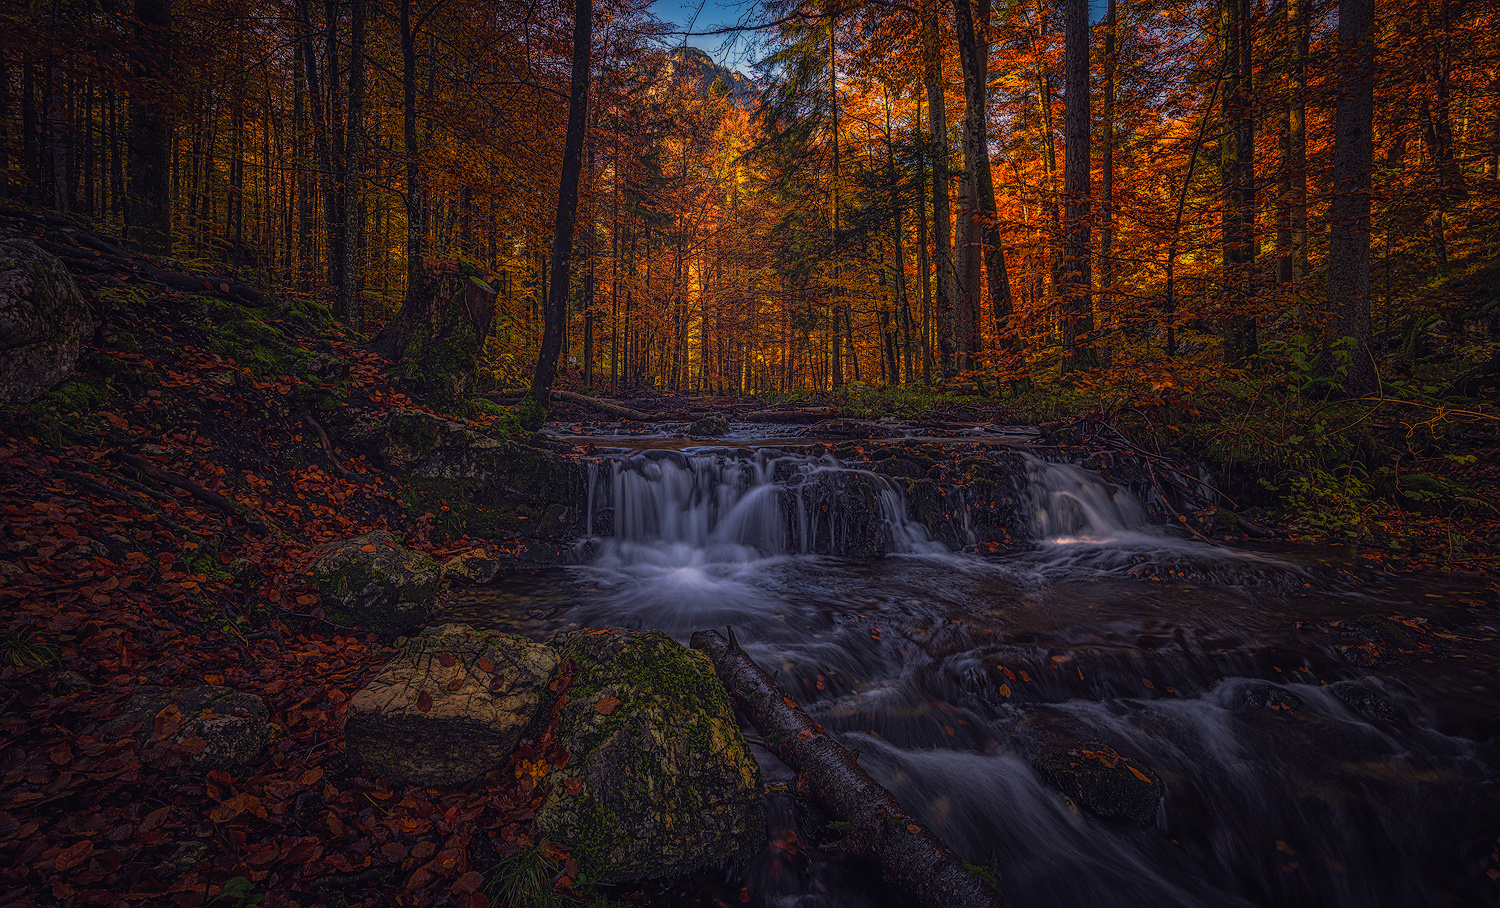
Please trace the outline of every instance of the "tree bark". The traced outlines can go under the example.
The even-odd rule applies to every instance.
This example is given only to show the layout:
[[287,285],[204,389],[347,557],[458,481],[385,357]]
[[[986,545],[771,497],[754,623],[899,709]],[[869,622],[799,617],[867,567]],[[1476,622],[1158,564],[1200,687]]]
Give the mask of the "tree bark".
[[551,286],[544,319],[543,337],[528,400],[530,406],[522,419],[532,428],[539,428],[545,418],[560,351],[570,282],[570,269],[576,220],[578,188],[587,123],[588,93],[591,63],[592,21],[592,0],[575,0],[574,40],[568,122],[561,171],[552,255],[550,264]]
[[171,197],[171,168],[172,122],[166,103],[166,83],[172,63],[172,17],[171,0],[135,0],[135,13],[138,21],[134,67],[138,82],[137,89],[130,94],[129,201],[127,208],[127,236],[132,245],[146,253],[163,256],[170,255],[172,250]]
[[[412,4],[402,0],[398,20],[403,61],[403,143],[405,160],[407,231],[407,270],[406,305],[415,304],[423,295],[424,272],[422,262],[426,228],[426,208],[416,125],[416,32],[411,16]],[[317,97],[314,88],[310,90],[310,97]]]
[[965,867],[964,861],[905,808],[858,764],[855,758],[777,687],[772,679],[735,644],[714,631],[700,631],[692,635],[691,645],[709,656],[735,707],[759,729],[768,748],[797,773],[794,783],[799,796],[817,803],[848,825],[843,849],[873,862],[888,883],[921,908],[1004,908],[1004,896]]
[[1103,105],[1102,122],[1100,234],[1099,247],[1099,303],[1101,311],[1109,324],[1113,323],[1117,315],[1113,302],[1113,286],[1116,267],[1113,253],[1114,231],[1114,154],[1116,141],[1115,110],[1118,48],[1117,41],[1118,20],[1116,0],[1107,0],[1104,28],[1103,65]]
[[363,230],[363,199],[361,191],[364,91],[364,49],[366,26],[367,0],[351,0],[351,38],[347,101],[347,122],[344,141],[344,165],[340,174],[343,185],[339,194],[343,205],[340,280],[336,287],[334,311],[337,316],[347,320],[354,311],[361,289],[358,239]]
[[1091,291],[1091,179],[1089,71],[1090,37],[1087,0],[1066,0],[1065,78],[1066,104],[1065,113],[1064,224],[1062,276],[1063,296],[1062,324],[1063,344],[1061,365],[1064,372],[1089,367],[1098,362],[1092,347],[1093,321]]
[[1371,175],[1373,160],[1373,114],[1375,59],[1373,0],[1340,0],[1338,31],[1338,93],[1335,112],[1327,290],[1329,310],[1338,317],[1341,336],[1353,339],[1347,384],[1350,395],[1363,396],[1376,392],[1377,382],[1370,347],[1369,255],[1371,222]]

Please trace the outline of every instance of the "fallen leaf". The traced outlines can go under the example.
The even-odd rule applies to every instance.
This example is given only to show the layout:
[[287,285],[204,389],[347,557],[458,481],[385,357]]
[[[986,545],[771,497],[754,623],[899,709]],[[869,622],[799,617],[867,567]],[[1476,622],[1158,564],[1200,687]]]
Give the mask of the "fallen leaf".
[[907,831],[910,833],[916,834],[921,832],[921,827],[918,825],[912,824],[907,826]]
[[454,893],[471,893],[477,891],[485,882],[483,874],[471,870],[459,877],[450,888]]
[[456,657],[451,653],[444,652],[438,655],[438,662],[444,667],[453,667],[456,663]]
[[493,672],[495,667],[493,661],[488,657],[480,657],[477,661],[477,667],[481,670],[488,673]]
[[1127,764],[1126,767],[1133,775],[1143,782],[1150,784],[1152,780],[1145,774],[1133,766]]
[[59,853],[55,860],[54,865],[55,871],[65,871],[83,862],[94,850],[94,843],[88,840],[83,840]]
[[374,544],[366,544],[361,546],[361,552],[372,553],[377,551],[377,546]]
[[609,715],[622,703],[619,699],[612,697],[605,697],[598,701],[594,706],[595,711],[602,715]]
[[430,711],[433,705],[433,699],[425,690],[418,693],[417,702],[417,709],[424,714]]

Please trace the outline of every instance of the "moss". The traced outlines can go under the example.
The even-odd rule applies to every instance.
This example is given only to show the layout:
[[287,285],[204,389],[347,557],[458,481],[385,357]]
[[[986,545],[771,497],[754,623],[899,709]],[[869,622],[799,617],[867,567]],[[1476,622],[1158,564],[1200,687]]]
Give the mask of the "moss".
[[101,376],[85,373],[78,373],[31,404],[39,416],[49,412],[58,415],[90,413],[99,410],[114,397],[107,380]]

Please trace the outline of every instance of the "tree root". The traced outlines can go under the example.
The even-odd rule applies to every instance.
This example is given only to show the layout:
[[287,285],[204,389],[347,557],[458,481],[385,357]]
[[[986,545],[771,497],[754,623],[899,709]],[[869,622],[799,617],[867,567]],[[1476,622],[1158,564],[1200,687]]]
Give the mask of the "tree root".
[[874,862],[887,882],[922,908],[1004,908],[1004,896],[966,867],[963,860],[907,811],[791,699],[784,696],[768,675],[735,645],[713,630],[694,633],[690,644],[708,655],[738,710],[761,731],[770,750],[796,771],[795,785],[798,795],[815,802],[849,824],[843,849]]
[[185,491],[229,516],[237,518],[253,530],[265,536],[274,535],[270,529],[246,507],[220,494],[204,488],[183,477],[159,467],[143,458],[123,452],[114,452],[113,456],[157,480]]
[[335,454],[328,434],[318,421],[310,414],[304,414],[304,419],[314,430],[318,436],[325,454],[331,463],[334,469],[341,477],[351,481],[358,481],[354,474],[344,467]]

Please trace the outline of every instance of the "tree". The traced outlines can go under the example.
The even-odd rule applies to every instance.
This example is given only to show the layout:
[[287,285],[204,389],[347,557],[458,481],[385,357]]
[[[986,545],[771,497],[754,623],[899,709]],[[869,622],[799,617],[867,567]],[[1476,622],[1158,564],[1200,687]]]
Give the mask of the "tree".
[[1257,248],[1255,229],[1256,196],[1254,158],[1254,111],[1252,101],[1253,54],[1252,0],[1222,0],[1221,27],[1224,77],[1223,106],[1224,127],[1220,143],[1220,169],[1222,189],[1222,251],[1225,310],[1223,317],[1224,360],[1235,365],[1254,355],[1258,347],[1256,321],[1250,309],[1254,295],[1253,272]]
[[155,255],[170,255],[173,247],[171,176],[173,121],[167,102],[166,84],[172,64],[172,0],[136,0],[135,88],[130,97],[129,201],[126,217],[130,242],[139,249]]
[[1373,0],[1339,0],[1337,71],[1338,93],[1335,111],[1327,291],[1330,314],[1335,316],[1342,337],[1353,340],[1346,388],[1353,395],[1370,395],[1378,389],[1371,348],[1370,281],[1371,185],[1373,158],[1373,120],[1376,53],[1374,35]]
[[1091,184],[1089,72],[1090,38],[1087,0],[1066,0],[1065,93],[1064,230],[1060,268],[1062,295],[1062,322],[1063,336],[1062,367],[1064,371],[1090,367],[1098,362],[1092,346],[1093,321],[1091,293]]
[[571,277],[571,265],[583,147],[586,132],[592,37],[592,0],[575,0],[572,67],[567,126],[561,169],[550,269],[550,293],[545,314],[543,337],[523,419],[530,428],[539,428],[550,402],[550,393],[561,348]]

